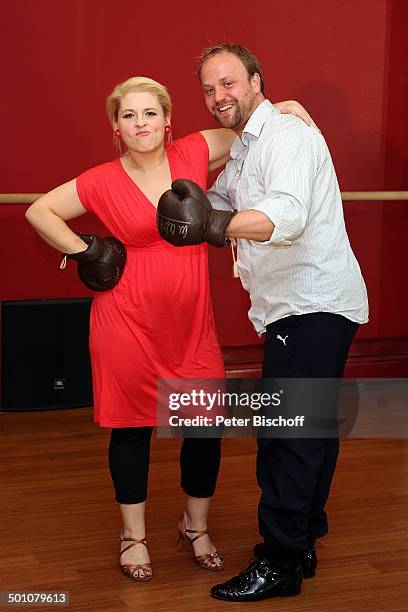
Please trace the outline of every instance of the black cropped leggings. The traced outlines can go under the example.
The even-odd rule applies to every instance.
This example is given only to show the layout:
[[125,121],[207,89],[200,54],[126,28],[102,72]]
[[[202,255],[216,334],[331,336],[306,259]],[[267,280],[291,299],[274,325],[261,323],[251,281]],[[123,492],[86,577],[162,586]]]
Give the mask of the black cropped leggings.
[[[109,447],[109,467],[116,495],[116,501],[123,504],[134,504],[146,501],[152,427],[134,427],[112,429]],[[221,438],[210,439],[184,438],[180,452],[181,486],[187,495],[200,498],[211,497],[214,493],[220,464],[221,452]]]

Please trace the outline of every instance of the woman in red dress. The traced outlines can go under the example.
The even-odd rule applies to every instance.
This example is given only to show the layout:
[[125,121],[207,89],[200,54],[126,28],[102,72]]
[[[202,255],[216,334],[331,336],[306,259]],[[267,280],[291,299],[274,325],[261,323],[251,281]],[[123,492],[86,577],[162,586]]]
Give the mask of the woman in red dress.
[[[127,152],[119,158],[91,169],[40,198],[27,211],[26,218],[49,244],[61,252],[70,254],[84,251],[88,246],[65,222],[91,210],[125,246],[127,253],[126,267],[120,282],[111,290],[95,295],[92,306],[90,326],[90,345],[94,393],[94,419],[100,426],[112,428],[109,450],[109,466],[122,517],[120,564],[124,575],[137,581],[151,581],[152,573],[145,537],[145,509],[151,433],[156,421],[156,387],[158,378],[224,378],[225,372],[213,318],[208,275],[207,248],[205,244],[178,249],[163,240],[156,229],[156,208],[160,196],[176,178],[189,178],[205,189],[208,171],[217,168],[227,161],[235,133],[226,129],[205,130],[174,141],[171,140],[171,101],[166,88],[149,78],[133,77],[115,87],[107,102],[108,113],[116,141],[126,146]],[[220,460],[220,439],[184,439],[181,450],[181,485],[186,495],[186,509],[177,525],[180,536],[191,542],[197,564],[204,569],[221,570],[223,563],[207,533],[207,520],[211,499],[214,493]],[[280,103],[285,110],[309,119],[297,103]]]

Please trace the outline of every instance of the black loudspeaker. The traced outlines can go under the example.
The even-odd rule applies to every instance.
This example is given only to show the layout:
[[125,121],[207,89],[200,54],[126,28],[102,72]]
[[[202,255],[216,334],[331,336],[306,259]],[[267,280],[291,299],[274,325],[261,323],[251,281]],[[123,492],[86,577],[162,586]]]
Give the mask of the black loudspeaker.
[[93,405],[91,368],[88,343],[89,337],[89,322],[91,298],[76,299],[15,301],[2,301],[1,306],[1,401],[0,410],[5,411],[23,411],[56,409],[89,406]]

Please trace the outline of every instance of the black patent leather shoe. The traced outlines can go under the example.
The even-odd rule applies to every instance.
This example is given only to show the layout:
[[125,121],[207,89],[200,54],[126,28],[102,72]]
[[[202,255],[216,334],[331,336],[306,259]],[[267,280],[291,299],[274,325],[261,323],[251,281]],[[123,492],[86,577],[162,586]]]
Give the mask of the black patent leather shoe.
[[[315,576],[317,565],[317,557],[315,547],[309,549],[304,553],[301,564],[302,572],[305,579],[311,578]],[[253,549],[254,556],[258,559],[264,558],[265,554],[265,547],[263,543],[258,543],[260,544],[255,545]]]
[[300,566],[293,571],[282,573],[278,573],[271,568],[267,559],[263,558],[254,561],[244,570],[240,574],[221,584],[214,585],[211,590],[211,595],[215,598],[227,601],[236,602],[257,601],[273,597],[282,597],[295,596],[299,594],[302,581],[302,571]]

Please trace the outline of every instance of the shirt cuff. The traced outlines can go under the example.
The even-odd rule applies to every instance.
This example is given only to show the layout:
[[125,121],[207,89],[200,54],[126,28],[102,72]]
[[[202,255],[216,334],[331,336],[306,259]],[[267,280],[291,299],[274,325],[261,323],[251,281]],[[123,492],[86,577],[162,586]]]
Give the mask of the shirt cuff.
[[282,199],[276,198],[274,199],[264,200],[259,204],[250,208],[259,211],[265,214],[274,225],[274,229],[270,239],[262,242],[262,245],[281,246],[290,246],[292,243],[292,238],[294,231],[293,220],[288,219],[288,208],[287,203]]

